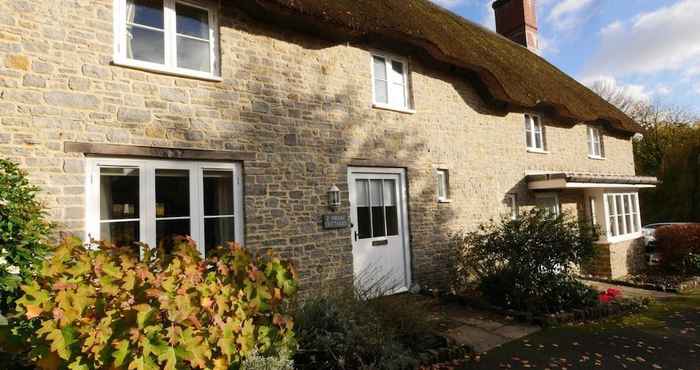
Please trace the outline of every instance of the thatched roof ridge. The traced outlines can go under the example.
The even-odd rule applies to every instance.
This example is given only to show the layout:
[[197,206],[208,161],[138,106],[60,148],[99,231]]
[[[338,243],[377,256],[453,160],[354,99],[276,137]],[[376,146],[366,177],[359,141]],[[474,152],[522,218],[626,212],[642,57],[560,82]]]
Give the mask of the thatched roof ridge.
[[437,60],[476,75],[495,102],[504,103],[511,109],[518,110],[537,109],[552,110],[560,117],[578,122],[608,123],[614,129],[629,133],[642,132],[641,127],[624,113],[572,78],[526,48],[434,4],[427,0],[237,0],[233,2],[251,9],[255,7],[255,13],[266,12],[275,13],[276,20],[285,19],[292,23],[295,16],[304,20],[296,23],[317,23],[312,27],[327,27],[356,39],[378,37],[400,40],[421,49]]

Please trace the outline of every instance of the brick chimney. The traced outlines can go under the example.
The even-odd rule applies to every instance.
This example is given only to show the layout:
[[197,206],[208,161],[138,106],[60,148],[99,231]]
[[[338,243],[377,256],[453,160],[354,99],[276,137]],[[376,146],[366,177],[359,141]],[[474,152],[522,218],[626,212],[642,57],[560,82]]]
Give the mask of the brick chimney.
[[496,0],[492,6],[495,12],[496,24],[497,32],[515,42],[523,45],[535,53],[539,52],[537,19],[536,14],[536,0]]

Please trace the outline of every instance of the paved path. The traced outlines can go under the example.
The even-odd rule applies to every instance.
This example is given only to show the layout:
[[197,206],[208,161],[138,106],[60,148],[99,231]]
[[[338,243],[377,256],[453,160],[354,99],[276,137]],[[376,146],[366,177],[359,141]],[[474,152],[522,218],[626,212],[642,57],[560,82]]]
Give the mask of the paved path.
[[443,333],[460,345],[468,345],[477,352],[484,352],[492,349],[514,340],[527,336],[540,330],[537,326],[524,325],[503,317],[473,310],[458,304],[447,304],[440,305],[438,309],[445,318],[442,324],[444,331]]

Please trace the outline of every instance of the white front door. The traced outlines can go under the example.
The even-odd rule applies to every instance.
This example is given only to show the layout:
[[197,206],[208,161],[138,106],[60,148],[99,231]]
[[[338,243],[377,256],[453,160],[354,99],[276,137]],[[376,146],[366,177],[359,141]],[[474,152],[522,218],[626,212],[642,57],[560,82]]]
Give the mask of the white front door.
[[410,286],[410,257],[408,247],[408,227],[406,211],[406,193],[405,172],[401,169],[367,168],[349,168],[349,185],[352,229],[354,274],[358,288],[367,291],[372,296],[391,294],[408,290]]

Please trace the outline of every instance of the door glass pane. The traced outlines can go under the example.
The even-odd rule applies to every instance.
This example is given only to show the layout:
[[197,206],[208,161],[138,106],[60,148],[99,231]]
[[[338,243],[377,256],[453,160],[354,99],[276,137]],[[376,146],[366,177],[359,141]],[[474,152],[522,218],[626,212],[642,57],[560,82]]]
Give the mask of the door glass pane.
[[369,180],[356,180],[356,197],[355,202],[357,211],[358,233],[358,238],[363,239],[370,238],[372,237],[371,224],[371,219],[369,203]]
[[175,220],[156,220],[156,242],[159,248],[163,248],[166,253],[172,253],[176,236],[185,236],[190,235],[190,219],[177,219]]
[[102,167],[100,170],[100,220],[129,219],[139,218],[139,168],[124,168]]
[[177,59],[178,67],[205,72],[211,72],[211,53],[209,41],[204,41],[178,36],[177,39]]
[[164,28],[164,8],[162,0],[127,0],[126,11],[127,23],[142,25],[155,28],[162,29]]
[[131,59],[139,60],[153,63],[164,64],[164,35],[163,31],[153,30],[141,28],[137,26],[127,26],[127,57]]
[[235,241],[235,225],[233,217],[223,217],[221,218],[208,218],[204,220],[205,234],[205,254],[219,246],[225,246],[227,242],[231,242]]
[[205,170],[203,173],[204,176],[203,181],[204,216],[227,215],[234,215],[233,188],[233,172],[229,171]]
[[189,170],[184,170],[157,169],[155,174],[156,178],[156,218],[169,217],[186,217],[190,215],[189,176]]
[[382,180],[370,180],[370,197],[372,212],[372,223],[373,237],[381,237],[386,235],[385,226],[385,221],[383,205],[383,194],[384,192]]
[[396,180],[383,180],[384,190],[384,196],[383,198],[385,206],[385,211],[387,236],[394,236],[398,235],[398,211],[396,197]]
[[127,221],[125,222],[121,222],[101,223],[100,228],[100,238],[104,241],[114,244],[115,246],[126,247],[133,247],[136,253],[138,253],[139,249],[136,243],[140,241],[139,226],[139,221]]
[[179,3],[176,5],[177,21],[177,33],[195,37],[207,40],[209,39],[209,16],[207,11],[203,9],[192,7]]

